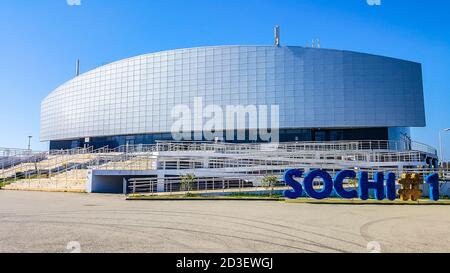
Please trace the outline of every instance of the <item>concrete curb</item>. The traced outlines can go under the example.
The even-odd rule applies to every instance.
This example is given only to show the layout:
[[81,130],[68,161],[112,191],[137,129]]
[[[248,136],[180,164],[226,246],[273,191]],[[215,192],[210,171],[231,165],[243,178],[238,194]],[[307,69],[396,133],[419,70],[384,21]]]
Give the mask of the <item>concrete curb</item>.
[[392,201],[376,201],[372,200],[368,201],[356,200],[322,200],[300,199],[292,200],[281,198],[193,198],[156,198],[148,197],[150,198],[140,197],[127,197],[126,200],[129,201],[268,201],[273,202],[275,201],[284,202],[288,204],[300,204],[323,205],[372,205],[395,206],[445,206],[450,205],[450,200],[442,200],[437,202],[427,201],[416,202]]
[[127,197],[126,200],[129,201],[268,201],[272,202],[277,201],[285,201],[285,199],[273,198],[140,198],[142,197],[137,198]]
[[450,205],[450,200],[441,200],[436,202],[430,201],[421,201],[417,202],[409,201],[377,201],[371,200],[367,201],[357,200],[307,200],[296,199],[298,200],[286,200],[286,203],[295,204],[300,204],[323,205],[357,205],[355,206],[362,205],[371,205],[394,206],[445,206]]
[[86,193],[86,191],[84,190],[80,190],[62,189],[49,189],[41,188],[43,189],[35,188],[28,188],[24,189],[14,188],[7,189],[9,188],[2,188],[0,190],[9,191],[20,191],[39,192],[50,192],[69,193]]

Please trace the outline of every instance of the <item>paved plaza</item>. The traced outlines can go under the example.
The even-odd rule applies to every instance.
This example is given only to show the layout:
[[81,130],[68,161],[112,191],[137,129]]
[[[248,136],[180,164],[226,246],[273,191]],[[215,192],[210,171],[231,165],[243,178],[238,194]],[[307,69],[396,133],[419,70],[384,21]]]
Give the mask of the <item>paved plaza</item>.
[[368,244],[372,250],[384,252],[450,252],[450,206],[398,206],[376,205],[321,205],[278,202],[212,201],[126,201],[122,195],[108,195],[6,191],[0,191],[0,252],[54,252],[61,253],[75,251],[88,252],[188,252],[234,252],[238,253],[259,252],[368,252]]

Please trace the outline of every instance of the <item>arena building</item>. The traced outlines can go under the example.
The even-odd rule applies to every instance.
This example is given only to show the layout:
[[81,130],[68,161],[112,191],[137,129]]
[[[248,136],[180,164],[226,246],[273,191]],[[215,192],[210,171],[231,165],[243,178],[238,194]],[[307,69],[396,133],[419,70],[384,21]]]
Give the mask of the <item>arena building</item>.
[[[107,146],[113,148],[125,145],[153,144],[158,140],[171,141],[173,137],[171,129],[174,121],[171,112],[175,106],[181,104],[191,106],[196,98],[202,98],[206,105],[275,105],[279,106],[279,142],[311,142],[369,140],[402,141],[407,147],[410,140],[410,127],[425,127],[425,115],[421,64],[393,58],[340,50],[293,46],[241,46],[204,47],[173,50],[143,55],[111,63],[77,76],[60,86],[43,100],[41,110],[41,140],[50,142],[50,150],[70,149],[89,146],[95,149]],[[262,142],[260,137],[255,141],[248,138],[242,141],[223,139],[229,142]],[[234,127],[235,132],[245,131],[247,137],[252,128]]]
[[[41,140],[50,142],[50,151],[41,152],[4,150],[0,157],[0,182],[8,189],[14,189],[139,194],[182,194],[193,190],[199,194],[222,194],[241,192],[265,191],[265,181],[269,177],[278,179],[275,185],[278,191],[289,189],[282,177],[286,170],[297,169],[307,172],[320,169],[334,176],[342,170],[353,170],[367,173],[372,181],[380,173],[392,173],[399,177],[406,173],[415,173],[424,177],[439,170],[436,148],[411,140],[409,128],[426,126],[421,64],[414,62],[362,53],[313,47],[281,46],[277,28],[275,46],[221,46],[181,49],[148,54],[114,62],[80,75],[78,64],[76,77],[60,86],[43,100],[41,112]],[[228,110],[232,108],[244,109],[244,115]],[[214,119],[210,114],[207,109],[214,109]],[[352,187],[352,181],[346,181],[346,187]],[[180,109],[189,114],[179,116]],[[212,120],[215,125],[206,130]],[[442,195],[450,194],[449,188]]]

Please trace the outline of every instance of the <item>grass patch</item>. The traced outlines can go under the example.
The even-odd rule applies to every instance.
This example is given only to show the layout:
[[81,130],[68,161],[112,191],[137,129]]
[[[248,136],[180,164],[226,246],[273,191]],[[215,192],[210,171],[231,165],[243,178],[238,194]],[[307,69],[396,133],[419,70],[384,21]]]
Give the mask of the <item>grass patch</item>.
[[19,181],[22,179],[16,178],[18,179],[14,178],[8,178],[10,179],[6,179],[1,182],[0,183],[0,189],[2,189],[6,186]]
[[266,194],[248,193],[232,193],[227,196],[233,197],[240,198],[238,197],[245,198],[276,198],[280,199],[285,197],[281,194],[271,194],[273,195],[267,194]]
[[34,175],[25,176],[21,175],[16,178],[15,177],[11,177],[3,180],[0,182],[0,189],[1,189],[8,185],[24,180],[44,179],[48,179],[50,175],[46,174],[32,174]]

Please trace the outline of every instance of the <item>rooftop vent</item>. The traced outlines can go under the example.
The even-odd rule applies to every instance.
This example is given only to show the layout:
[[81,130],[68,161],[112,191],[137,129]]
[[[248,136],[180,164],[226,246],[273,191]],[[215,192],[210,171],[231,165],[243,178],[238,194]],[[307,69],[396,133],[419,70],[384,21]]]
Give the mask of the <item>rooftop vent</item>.
[[76,64],[76,76],[79,76],[80,74],[80,61],[81,60],[77,59]]
[[275,46],[279,47],[280,45],[280,28],[277,24],[274,29],[275,42]]

